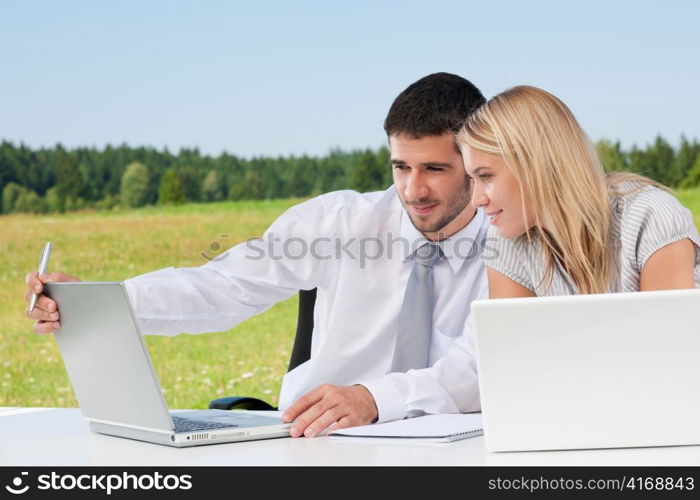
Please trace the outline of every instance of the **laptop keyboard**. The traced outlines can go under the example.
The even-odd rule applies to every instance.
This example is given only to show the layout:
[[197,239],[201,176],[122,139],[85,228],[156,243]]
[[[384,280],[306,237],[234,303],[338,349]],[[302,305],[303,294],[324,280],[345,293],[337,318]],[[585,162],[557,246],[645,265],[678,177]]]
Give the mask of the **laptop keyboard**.
[[175,432],[190,432],[194,431],[238,427],[238,425],[232,424],[226,424],[217,422],[209,421],[195,420],[176,416],[172,416],[172,420],[175,428]]

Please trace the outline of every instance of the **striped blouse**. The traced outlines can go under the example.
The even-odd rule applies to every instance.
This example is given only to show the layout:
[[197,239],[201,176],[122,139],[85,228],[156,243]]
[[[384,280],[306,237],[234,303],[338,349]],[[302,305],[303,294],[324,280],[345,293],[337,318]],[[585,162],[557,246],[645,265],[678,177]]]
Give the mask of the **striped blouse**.
[[[639,184],[628,181],[619,184],[616,189],[624,194],[611,197],[613,243],[617,246],[618,273],[610,287],[609,292],[630,292],[639,291],[641,270],[650,256],[663,247],[688,237],[694,244],[696,252],[694,274],[696,288],[700,288],[700,236],[694,223],[692,213],[670,194],[651,185],[647,185],[639,189]],[[542,250],[540,241],[535,237],[529,242],[526,235],[511,240],[501,236],[495,227],[490,226],[483,255],[486,266],[498,271],[531,291],[538,296],[569,295],[578,293],[576,286],[561,266],[555,267],[550,285],[544,279],[546,268],[545,254]]]

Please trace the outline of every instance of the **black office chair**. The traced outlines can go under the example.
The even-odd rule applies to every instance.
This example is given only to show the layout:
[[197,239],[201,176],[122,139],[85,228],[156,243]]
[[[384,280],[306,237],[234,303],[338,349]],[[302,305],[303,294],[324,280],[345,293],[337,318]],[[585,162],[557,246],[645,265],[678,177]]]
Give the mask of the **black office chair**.
[[[314,323],[314,310],[317,293],[315,288],[311,290],[299,290],[299,303],[296,334],[288,368],[288,372],[292,370],[306,361],[310,358],[311,346],[311,340]],[[264,401],[256,398],[250,397],[236,396],[220,398],[210,401],[209,408],[227,410],[235,409],[256,410],[276,410],[276,408]]]

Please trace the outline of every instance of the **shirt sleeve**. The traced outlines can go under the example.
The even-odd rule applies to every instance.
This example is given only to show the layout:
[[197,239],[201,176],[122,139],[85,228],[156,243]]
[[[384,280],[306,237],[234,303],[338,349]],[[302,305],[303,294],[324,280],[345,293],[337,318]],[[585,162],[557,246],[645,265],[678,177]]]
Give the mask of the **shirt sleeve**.
[[520,238],[511,240],[500,235],[494,226],[490,226],[488,231],[482,256],[486,266],[499,272],[524,287],[535,293],[535,287],[524,263],[529,258],[525,248]]
[[630,200],[626,202],[621,226],[622,242],[628,260],[631,260],[636,272],[640,273],[647,261],[655,252],[668,245],[687,238],[695,244],[696,254],[695,266],[700,265],[700,237],[694,223],[692,213],[679,202],[675,197],[668,193],[652,186],[648,186],[641,192],[632,196]]
[[278,302],[287,299],[302,289],[312,289],[321,283],[327,260],[316,257],[309,245],[329,229],[322,200],[315,198],[289,209],[274,222],[261,238],[252,239],[235,246],[200,267],[167,268],[128,279],[124,283],[137,320],[143,333],[171,335],[182,333],[200,333],[226,330],[252,316],[262,312]]
[[[392,373],[378,379],[361,382],[370,392],[374,398],[378,411],[378,423],[430,414],[453,413],[464,413],[480,411],[480,400],[471,311],[461,335],[457,337],[443,357],[439,359],[431,367],[417,370],[410,370],[405,373]],[[478,283],[479,289],[478,299],[488,298],[488,285],[484,271]]]

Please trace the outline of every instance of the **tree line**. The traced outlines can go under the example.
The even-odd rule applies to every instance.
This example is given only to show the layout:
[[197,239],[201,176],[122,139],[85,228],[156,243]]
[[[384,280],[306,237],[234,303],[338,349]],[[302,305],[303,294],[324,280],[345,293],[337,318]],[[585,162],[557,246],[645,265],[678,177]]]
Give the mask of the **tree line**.
[[[202,154],[197,148],[184,148],[175,154],[166,149],[109,145],[102,149],[92,148],[67,149],[59,144],[53,147],[34,149],[4,141],[0,145],[0,188],[2,213],[25,212],[41,213],[62,212],[86,208],[109,209],[120,207],[134,208],[151,204],[306,197],[341,189],[353,189],[363,192],[384,189],[391,184],[390,154],[386,147],[345,152],[335,148],[323,157],[314,156],[256,157],[247,159],[224,153],[216,157]],[[625,151],[618,142],[603,140],[596,143],[598,154],[608,171],[625,170],[642,174],[671,187],[692,187],[700,185],[700,142],[683,137],[676,149],[660,136],[643,149],[634,146]]]

